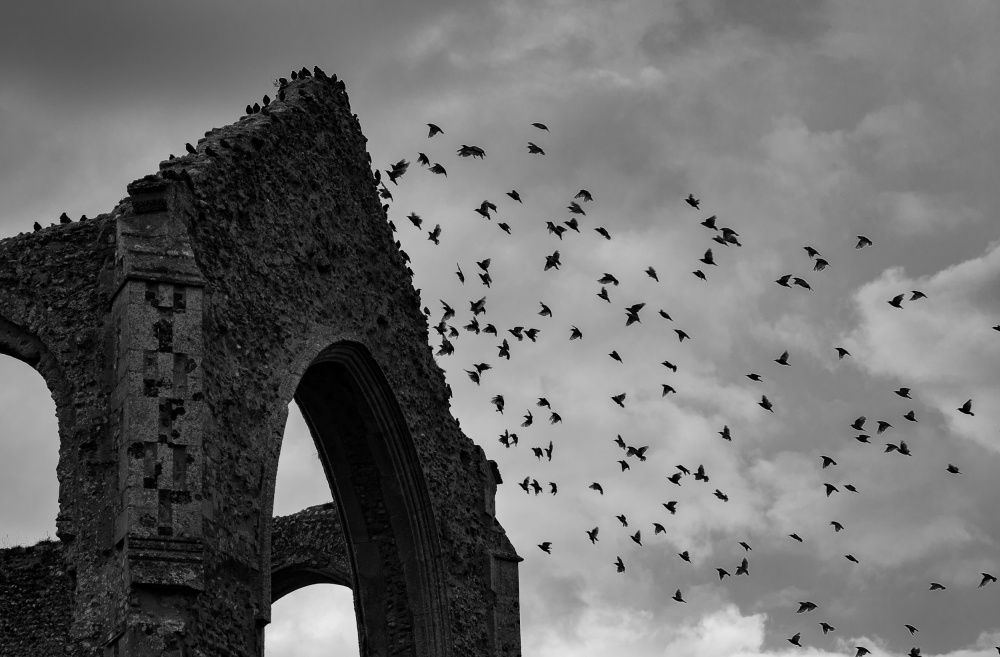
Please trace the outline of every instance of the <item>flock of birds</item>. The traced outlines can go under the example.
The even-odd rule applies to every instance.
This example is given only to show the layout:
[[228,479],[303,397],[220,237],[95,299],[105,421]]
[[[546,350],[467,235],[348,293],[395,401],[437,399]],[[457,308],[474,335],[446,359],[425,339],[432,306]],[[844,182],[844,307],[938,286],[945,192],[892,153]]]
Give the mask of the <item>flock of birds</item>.
[[[497,357],[510,360],[510,339],[536,341],[541,329],[522,326],[500,328],[478,317],[486,314],[486,296],[470,302],[471,320],[461,328],[475,334],[490,334],[501,340]],[[570,216],[562,222],[546,221],[546,231],[561,242],[567,232],[581,233],[580,217],[587,215],[583,205],[594,200],[592,192],[581,188],[566,207]],[[433,328],[441,340],[435,355],[440,357],[455,354],[453,341],[460,336],[459,328],[450,322],[456,318],[455,306],[441,299],[442,315]],[[718,225],[718,216],[712,214],[700,223],[712,232],[711,240],[725,248],[742,246],[739,233],[731,228]],[[396,186],[411,164],[404,158],[389,166],[384,179],[377,170],[375,174],[381,198],[388,202],[394,199],[385,179]],[[619,434],[614,441],[625,454],[618,462],[622,472],[631,469],[629,458],[645,462],[648,446],[628,446]],[[674,485],[681,486],[683,477],[692,476],[697,481],[710,481],[703,464],[691,469],[677,464],[677,471],[666,478]],[[605,272],[596,281],[601,287],[595,296],[611,304],[607,286],[619,286],[619,281],[613,274]],[[815,247],[804,246],[814,272],[823,272],[831,264]],[[479,362],[464,370],[471,382],[478,386],[492,366],[487,362]],[[707,282],[706,268],[718,265],[711,247],[697,261],[705,266],[690,272],[697,278]],[[914,289],[908,294],[898,294],[886,302],[901,310],[904,302],[920,301],[928,295]],[[808,280],[786,273],[774,282],[779,285],[813,290]],[[490,272],[491,258],[475,262],[480,283],[488,289],[493,282]],[[562,264],[560,251],[556,249],[539,264],[540,273],[558,270]],[[420,151],[416,161],[432,173],[447,176],[445,167]],[[749,560],[745,555],[732,574],[723,567],[715,567],[720,579],[749,574]],[[626,328],[642,321],[640,314],[646,304],[638,303],[624,308]],[[870,435],[865,433],[866,417],[860,416],[851,423],[857,442],[870,443]],[[538,480],[527,475],[518,485],[529,495],[539,495],[545,489]],[[456,150],[460,158],[485,158],[486,153],[481,147],[463,144]],[[497,204],[485,199],[474,211],[491,221],[498,212]],[[563,421],[545,397],[539,397],[536,406],[547,410],[550,425]],[[908,456],[913,454],[904,439],[896,443],[885,443],[885,451]],[[552,460],[554,446],[550,439],[547,447],[530,447],[536,459]],[[505,429],[498,439],[505,448],[517,447],[518,433]],[[501,393],[489,399],[497,412],[504,414],[506,401]],[[427,234],[427,239],[439,245],[442,232],[441,224],[436,224]],[[813,601],[801,601],[796,613],[808,613],[820,608]],[[857,235],[855,249],[873,247],[873,240],[863,235]],[[599,540],[600,526],[582,531],[593,545]],[[885,420],[876,420],[875,433],[880,436],[894,425]],[[544,149],[530,140],[527,145],[528,155],[545,155]],[[979,588],[998,581],[992,573],[982,572]],[[627,391],[609,397],[618,407],[625,408]],[[529,408],[519,426],[528,428],[537,420]],[[436,124],[428,124],[428,139],[444,134],[444,130]],[[701,200],[689,194],[684,200],[693,210],[700,210]],[[791,366],[789,352],[785,351],[773,361],[782,366]],[[583,339],[582,330],[572,324],[567,340]],[[820,454],[822,470],[838,465],[836,460]],[[671,516],[677,513],[677,499],[661,504]],[[766,395],[761,395],[759,406],[773,414],[773,406]],[[642,528],[628,536],[638,547],[643,545]],[[611,233],[602,225],[592,229],[607,241],[612,239]],[[956,411],[971,416],[973,400],[969,399]],[[836,484],[824,482],[826,497],[841,491]],[[406,217],[419,230],[424,220],[414,212]],[[554,541],[543,541],[536,547],[552,555]],[[620,555],[613,564],[619,574],[626,572],[626,564]],[[552,317],[551,308],[540,301],[539,317]],[[654,536],[668,531],[662,522],[652,522]],[[723,440],[732,441],[731,429],[726,425],[718,432]],[[523,203],[520,192],[513,190],[504,193],[514,202]],[[455,273],[462,285],[466,284],[466,274],[459,263]],[[833,625],[822,620],[819,625],[824,635],[835,630]],[[662,397],[678,392],[670,384],[662,384]],[[794,646],[801,646],[801,631],[786,640]],[[717,487],[713,495],[723,502],[728,502],[729,496]],[[909,388],[902,387],[894,392],[902,398],[911,399]],[[691,337],[681,329],[674,328],[679,343]],[[844,526],[835,519],[829,522],[835,533],[844,530]],[[865,646],[856,646],[856,657],[862,657],[871,651]],[[848,350],[834,346],[838,359],[850,356]],[[649,266],[644,273],[655,281],[659,281],[656,270]],[[603,496],[602,483],[592,482],[588,487]],[[908,422],[917,422],[914,409],[902,415]],[[687,603],[679,588],[672,597],[677,603]],[[949,474],[962,474],[957,466],[950,463],[945,468]],[[498,221],[496,225],[507,234],[511,234],[511,225]],[[623,528],[629,527],[626,514],[615,516]],[[690,553],[686,550],[677,554],[682,561],[691,562]],[[930,592],[947,588],[938,582],[930,582]],[[752,372],[745,376],[756,383],[763,380],[759,374]],[[558,494],[558,483],[549,481],[550,495]],[[747,554],[753,549],[746,540],[738,542]],[[858,490],[853,484],[842,484],[843,489],[858,494]],[[663,360],[662,365],[674,373],[678,366]],[[919,631],[914,625],[906,624],[905,629],[913,636]],[[919,657],[921,648],[913,646],[908,657]],[[658,316],[672,322],[673,318],[661,308]],[[533,128],[548,132],[546,124],[532,123]],[[617,351],[611,351],[609,358],[623,362]],[[795,532],[788,537],[801,543],[805,540]],[[859,563],[853,554],[845,554],[847,561]],[[422,310],[429,319],[433,313],[425,306]],[[403,251],[404,260],[410,262],[409,256]],[[389,204],[382,206],[388,216]],[[391,230],[398,231],[390,219]],[[999,325],[991,327],[1000,333]]]
[[[502,341],[497,347],[498,357],[509,361],[511,344],[493,323],[480,323],[479,316],[486,314],[486,295],[469,302],[471,318],[463,330],[476,334],[491,334]],[[546,231],[561,241],[568,231],[581,232],[580,217],[587,215],[583,205],[594,200],[588,189],[580,189],[567,206],[570,217],[559,224],[547,220]],[[455,354],[453,340],[461,336],[458,327],[448,323],[456,317],[456,309],[442,299],[443,315],[433,328],[442,340],[435,354],[440,357]],[[380,197],[385,201],[394,201],[386,180],[394,185],[408,172],[410,164],[405,158],[389,166],[384,179],[378,169],[373,173]],[[699,223],[712,232],[711,240],[724,248],[741,247],[740,236],[734,229],[717,225],[718,217],[712,214]],[[631,469],[629,458],[645,461],[649,446],[628,446],[619,434],[613,441],[625,454],[618,462],[622,472]],[[685,476],[707,483],[710,479],[703,464],[691,469],[677,464],[677,471],[665,479],[680,487]],[[541,329],[514,326],[503,331],[519,342],[525,339],[536,342]],[[619,286],[619,281],[613,274],[605,272],[595,281],[601,286],[595,296],[611,304],[607,286]],[[815,247],[804,246],[814,272],[823,272],[830,264]],[[444,166],[420,151],[416,160],[432,174],[448,176]],[[723,567],[715,567],[719,578],[749,576],[749,560],[745,555],[732,574]],[[491,258],[475,262],[481,284],[490,290],[493,281],[490,272]],[[481,362],[464,371],[475,385],[481,385],[484,374],[493,368],[489,363]],[[779,286],[812,289],[806,279],[786,273],[775,281]],[[871,435],[865,432],[866,416],[859,416],[850,425],[858,442],[870,444]],[[640,313],[647,304],[638,303],[624,308],[626,328],[641,321]],[[558,271],[562,263],[558,248],[539,265],[539,272]],[[479,146],[463,144],[457,150],[458,157],[485,159],[486,152]],[[562,423],[562,418],[545,397],[539,397],[536,406],[547,410],[549,424]],[[492,201],[484,200],[474,211],[491,222],[499,208]],[[528,494],[540,495],[544,487],[535,479],[526,476],[518,485]],[[910,456],[912,452],[904,439],[896,443],[885,443],[885,451]],[[554,445],[550,439],[547,447],[531,447],[532,453],[538,459],[552,460]],[[499,439],[505,448],[517,447],[519,439],[517,434],[506,429]],[[442,225],[436,224],[427,234],[427,239],[438,246],[442,233]],[[800,601],[796,614],[814,612],[820,606],[811,601]],[[717,265],[712,247],[706,250],[699,262],[706,267]],[[581,531],[593,545],[598,542],[600,526]],[[545,149],[529,140],[526,147],[529,155],[545,156]],[[490,399],[497,412],[504,414],[505,400],[501,393]],[[880,435],[894,426],[886,420],[876,420],[875,434]],[[872,239],[858,234],[855,249],[873,247]],[[428,139],[445,134],[439,125],[428,123]],[[834,459],[826,455],[819,455],[822,470],[838,465]],[[609,397],[618,407],[625,408],[627,391]],[[983,571],[979,587],[998,582],[996,576]],[[886,302],[902,310],[906,295],[901,293]],[[536,421],[529,408],[519,426],[526,429]],[[693,210],[700,211],[701,201],[689,194],[684,200]],[[971,399],[955,410],[966,415],[974,415]],[[576,326],[571,326],[568,340],[582,340],[583,332]],[[677,514],[678,500],[661,504],[670,515]],[[724,441],[733,441],[730,427],[726,424],[718,433]],[[406,217],[417,228],[422,229],[423,219],[414,212]],[[773,362],[790,367],[790,353],[785,351]],[[773,405],[763,393],[758,406],[773,413]],[[602,238],[611,241],[612,235],[604,226],[592,229]],[[517,189],[504,192],[513,202],[524,203]],[[619,574],[626,572],[626,564],[618,555],[613,565]],[[912,290],[908,302],[924,299],[928,296],[919,290]],[[835,484],[824,483],[826,497],[841,491]],[[544,541],[537,546],[548,555],[552,553],[553,541]],[[538,316],[552,317],[551,309],[541,301]],[[910,388],[902,387],[893,392],[902,398],[911,399]],[[637,529],[629,538],[642,547],[642,529]],[[663,523],[653,522],[654,536],[668,531]],[[677,392],[670,384],[662,384],[662,398]],[[801,631],[786,639],[794,646],[801,646]],[[704,282],[709,279],[701,267],[690,272]],[[691,336],[676,327],[674,331],[681,344]],[[255,103],[246,107],[246,114],[262,112],[262,106]],[[834,347],[839,360],[851,355],[844,347]],[[721,502],[729,502],[728,495],[716,487],[714,494]],[[837,629],[822,620],[819,624],[824,635]],[[507,235],[512,233],[509,223],[498,221],[496,225]],[[588,487],[602,496],[605,491],[599,482],[593,482]],[[466,282],[466,273],[457,265],[456,275],[463,286]],[[644,271],[653,281],[659,281],[658,274],[652,266]],[[382,207],[393,233],[397,228],[388,217],[389,206],[387,202]],[[687,603],[679,588],[672,597],[677,603]],[[292,78],[309,77],[308,69],[290,73]],[[856,646],[856,657],[871,653],[866,646]],[[840,522],[831,519],[830,524],[836,533],[845,529]],[[398,239],[395,244],[406,262],[411,261]],[[281,78],[278,101],[284,101],[285,78]],[[615,516],[624,529],[629,526],[626,514]],[[961,470],[950,462],[946,468],[948,473],[959,475]],[[663,320],[673,322],[673,318],[662,308],[657,312]],[[756,383],[764,380],[759,374],[752,372],[745,376]],[[914,409],[903,415],[908,422],[917,422]],[[753,549],[748,542],[742,539],[739,543],[747,555]],[[678,553],[680,560],[691,563],[689,550]],[[947,588],[938,582],[930,582],[930,592]],[[550,495],[558,494],[557,482],[548,482]],[[539,131],[550,132],[545,123],[530,124]],[[663,360],[662,366],[676,373],[677,365]],[[917,627],[906,623],[905,628],[912,636],[919,632]],[[920,647],[912,647],[908,657],[920,657]],[[846,491],[860,493],[854,485],[841,484]],[[805,540],[796,533],[790,533],[789,538],[801,543]],[[616,350],[608,356],[619,362],[623,360]],[[318,67],[314,71],[315,77],[327,77]],[[198,153],[191,144],[185,144],[188,153]],[[64,212],[59,223],[72,221]],[[272,99],[264,95],[263,107],[267,107]],[[847,560],[858,563],[853,554],[845,554]],[[426,306],[423,311],[429,318],[432,313]],[[35,232],[43,228],[36,221]],[[1000,333],[1000,324],[991,327]]]

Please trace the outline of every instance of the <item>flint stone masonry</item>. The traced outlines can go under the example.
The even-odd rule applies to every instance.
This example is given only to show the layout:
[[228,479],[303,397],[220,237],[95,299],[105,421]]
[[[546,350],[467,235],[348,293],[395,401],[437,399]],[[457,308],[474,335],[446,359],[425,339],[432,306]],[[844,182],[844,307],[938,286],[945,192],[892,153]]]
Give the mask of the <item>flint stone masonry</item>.
[[[56,404],[60,440],[57,533],[62,549],[37,548],[63,559],[55,581],[70,582],[68,596],[46,596],[25,569],[4,570],[6,586],[62,602],[47,607],[38,634],[0,622],[0,641],[46,640],[69,628],[62,654],[92,657],[259,657],[274,597],[309,583],[339,579],[354,591],[361,655],[520,655],[517,555],[493,513],[499,470],[459,428],[449,409],[450,392],[428,346],[426,318],[379,201],[364,138],[342,82],[318,72],[282,85],[284,100],[205,135],[195,153],[163,161],[158,173],[136,180],[113,212],[81,223],[62,224],[0,241],[0,351],[32,365],[44,378]],[[331,487],[336,507],[305,512],[300,550],[280,520],[273,540],[284,566],[277,578],[271,568],[274,483],[288,404],[294,400],[304,414]],[[344,549],[329,559],[304,546],[327,535]],[[328,521],[335,509],[339,531]]]

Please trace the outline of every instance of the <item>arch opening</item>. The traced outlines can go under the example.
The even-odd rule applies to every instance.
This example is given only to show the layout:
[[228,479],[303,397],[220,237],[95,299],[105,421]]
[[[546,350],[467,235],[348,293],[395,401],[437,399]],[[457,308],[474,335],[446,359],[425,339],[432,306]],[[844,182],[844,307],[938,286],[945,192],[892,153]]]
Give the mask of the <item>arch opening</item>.
[[395,397],[377,363],[364,346],[353,342],[339,342],[326,349],[306,367],[293,396],[309,429],[339,512],[352,577],[360,653],[385,654],[449,655],[447,593],[439,563],[440,555],[434,516],[416,450]]

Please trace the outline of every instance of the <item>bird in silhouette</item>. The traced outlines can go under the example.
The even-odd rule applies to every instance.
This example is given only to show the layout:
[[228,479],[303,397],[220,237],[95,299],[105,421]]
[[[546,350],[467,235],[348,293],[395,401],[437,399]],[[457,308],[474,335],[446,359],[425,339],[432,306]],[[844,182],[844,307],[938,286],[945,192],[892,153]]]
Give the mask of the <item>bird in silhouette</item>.
[[[550,492],[553,496],[557,494],[557,484],[554,482],[548,482],[550,486]],[[551,457],[548,459],[551,460]]]
[[954,465],[949,463],[946,469],[949,473],[956,474],[961,474],[961,473],[958,467]]
[[893,392],[902,398],[913,399],[909,396],[910,388],[903,387]]
[[601,287],[601,292],[596,295],[597,296],[602,299],[610,303],[610,299],[608,295],[607,291],[605,287]]
[[434,242],[435,245],[439,245],[440,243],[439,239],[442,231],[440,224],[437,224],[433,230],[428,232],[428,239]]
[[33,223],[33,232],[37,232],[41,230],[42,228],[41,224],[37,221]]
[[550,132],[548,128],[545,124],[535,122],[535,123],[530,124],[533,126],[541,130],[549,131]]
[[646,461],[645,453],[648,449],[648,446],[644,446],[639,448],[636,448],[629,446],[626,451],[626,456],[637,456],[641,462]]
[[723,502],[727,502],[729,501],[729,497],[718,489],[716,489],[713,494],[719,499],[723,501]]
[[642,321],[639,318],[638,313],[646,304],[643,302],[632,305],[626,308],[627,317],[626,326],[630,326],[634,323]]
[[672,597],[675,601],[680,602],[686,602],[683,598],[680,589],[678,589]]
[[627,520],[624,514],[616,516],[616,518],[621,522],[623,527],[627,527],[628,525]]
[[590,530],[586,530],[586,532],[592,543],[592,544],[596,544],[597,540],[599,540],[597,537],[599,531],[599,527],[595,527],[594,529]]
[[570,340],[578,339],[582,339],[583,335],[581,331],[575,326],[571,326],[571,331]]
[[856,249],[860,249],[872,245],[872,241],[866,237],[859,235],[857,237],[858,241],[855,247]]
[[688,550],[686,550],[677,554],[683,560],[689,563],[691,563],[691,561]]
[[797,533],[795,533],[789,534],[790,537],[799,542],[803,542],[803,539],[796,534]]
[[839,492],[835,485],[828,483],[824,483],[825,488],[826,492],[826,496],[828,497],[834,492]]
[[624,409],[624,401],[626,397],[626,393],[620,393],[622,394],[612,396],[611,399],[617,404]]
[[666,478],[676,485],[680,486],[681,485],[680,481],[682,474],[680,471]]
[[599,483],[595,482],[589,486],[590,489],[598,491],[602,496],[604,494],[602,486]]
[[185,146],[186,151],[190,154],[197,154],[197,150],[190,143],[186,143]]
[[929,590],[945,590],[946,588],[945,586],[939,583],[933,582],[932,581]]
[[837,532],[843,530],[843,525],[837,521],[831,521],[830,523],[834,528],[836,533]]
[[709,478],[706,474],[705,469],[703,465],[699,465],[696,471],[694,476],[695,480],[700,480],[705,482],[709,482]]
[[670,320],[668,321],[673,321],[671,317],[668,313],[661,309],[658,309],[658,314],[665,319]]
[[586,213],[579,204],[573,201],[566,207],[570,212],[576,214],[585,215]]
[[630,467],[626,460],[619,460],[618,462],[621,466],[621,470],[623,473],[626,469],[630,469]]
[[884,421],[878,421],[877,434],[881,434],[887,429],[892,427],[891,423]]
[[801,633],[796,633],[790,638],[785,639],[792,644],[801,647],[800,640]]
[[520,197],[519,193],[515,190],[506,193],[509,197],[518,202],[523,204],[523,202]]
[[504,222],[498,222],[497,226],[502,230],[509,235],[511,234],[511,230],[509,224],[508,224]]
[[870,654],[870,652],[867,648],[863,647],[860,647],[856,646],[856,650],[857,650],[855,657],[864,657],[864,655]]
[[418,163],[424,166],[429,166],[430,162],[428,156],[424,153],[420,152],[417,159]]
[[818,624],[820,624],[824,634],[825,636],[828,632],[836,630],[835,629],[832,625],[831,625],[825,622],[821,622]]
[[689,195],[685,200],[690,206],[696,209],[699,209],[700,200],[695,198],[693,194],[689,194]]
[[531,449],[533,453],[540,462],[541,456],[542,458],[543,453],[542,449],[538,447],[532,447]]
[[551,547],[552,543],[548,541],[547,541],[537,545],[540,549],[548,554],[551,554]]
[[905,296],[901,294],[896,296],[891,300],[887,302],[890,305],[897,308],[902,308],[901,304]]
[[970,399],[957,409],[960,413],[967,414],[967,415],[974,416],[974,414],[971,409],[972,405],[972,400]]
[[636,543],[641,546],[641,530],[637,530],[635,534],[630,536],[631,539]]
[[545,155],[544,150],[532,142],[528,142],[527,148],[530,154],[538,154]]
[[475,371],[465,370],[465,371],[469,377],[477,386],[481,384],[481,379],[479,373]]
[[616,559],[615,565],[617,566],[617,572],[620,573],[624,573],[625,571],[625,566],[623,562],[620,557],[619,555]]
[[660,533],[665,533],[666,531],[665,527],[661,524],[656,522],[653,523],[654,529],[654,535],[658,535]]
[[718,227],[716,225],[717,215],[712,215],[705,220],[701,222],[701,226],[702,225],[713,230],[718,231]]
[[830,457],[821,454],[822,462],[822,468],[824,469],[831,465],[837,465],[836,461]]
[[859,492],[855,486],[851,484],[844,484],[844,488],[852,492],[857,493]]
[[72,220],[71,220],[67,214],[67,213],[63,212],[60,216],[60,223],[63,224],[71,223]]
[[822,258],[817,258],[814,264],[813,271],[821,271],[825,269],[825,268],[829,266],[829,262]]
[[739,565],[735,571],[735,576],[744,575],[749,576],[748,567],[748,559],[744,557]]
[[854,563],[858,564],[859,562],[852,554],[849,554],[845,555],[845,559],[846,558]]
[[788,351],[784,351],[778,358],[773,361],[781,365],[790,366],[788,362],[789,353]]
[[457,154],[461,157],[477,157],[484,160],[485,154],[483,149],[477,146],[471,146],[463,144],[460,149],[457,150]]
[[813,258],[821,255],[817,250],[810,246],[803,246],[807,253],[810,258]]
[[606,239],[610,241],[611,237],[608,231],[603,227],[596,227],[598,228],[593,229],[605,238]]
[[428,138],[432,137],[439,133],[444,134],[442,129],[436,125],[432,123],[428,123],[427,125],[429,128]]
[[984,587],[988,583],[992,582],[993,583],[997,583],[997,578],[991,574],[985,572],[981,572],[982,579],[978,587]]
[[775,282],[785,287],[791,287],[788,281],[792,278],[792,274],[787,274],[782,276],[778,280],[777,278]]
[[859,431],[863,431],[863,426],[866,421],[866,416],[859,416],[850,426],[854,429]]
[[716,567],[717,572],[719,576],[720,581],[726,576],[732,576],[729,572],[722,568]]
[[708,249],[703,256],[699,261],[705,264],[710,265],[718,266],[713,257],[712,249]]
[[428,169],[431,172],[437,174],[444,174],[447,178],[447,173],[444,167],[438,163],[436,163]]
[[578,221],[575,217],[571,217],[569,220],[562,222],[567,226],[574,231],[579,233],[579,226]]
[[663,361],[661,364],[676,373],[677,371],[677,366],[672,363],[668,361]]
[[799,604],[800,606],[796,613],[802,613],[811,611],[815,610],[818,606],[814,603],[809,601],[801,602],[800,600]]
[[547,305],[542,302],[540,302],[541,309],[538,314],[542,316],[552,317],[552,313],[550,309]]
[[550,439],[548,447],[544,448],[544,451],[547,457],[547,460],[551,462],[552,458],[553,448],[553,443]]
[[750,373],[745,376],[756,382],[760,382],[763,380],[762,379],[759,374],[754,373]]
[[546,262],[543,271],[547,271],[551,268],[559,269],[560,264],[560,255],[558,250],[552,253],[554,254],[545,257]]
[[536,328],[530,328],[524,331],[524,335],[532,342],[536,342],[536,338],[540,330]]
[[677,501],[671,501],[662,505],[673,515],[677,514],[676,513],[676,509]]
[[674,332],[678,335],[679,341],[679,342],[683,342],[684,339],[690,339],[690,337],[687,333],[682,330],[676,329],[674,329]]
[[927,295],[920,291],[914,290],[911,294],[910,301],[918,300],[922,298],[926,298]]
[[546,398],[542,397],[539,397],[537,403],[535,404],[539,407],[546,407],[550,409],[551,411],[551,407],[550,404]]
[[810,290],[812,289],[808,283],[804,279],[797,277],[793,277],[793,284],[797,285],[806,289]]
[[847,350],[841,347],[836,347],[836,350],[838,354],[838,360],[842,359],[846,356],[852,355],[847,351]]
[[866,434],[860,434],[857,436],[855,436],[855,439],[863,443],[870,443],[870,436]]
[[609,273],[604,273],[600,279],[597,279],[597,282],[602,285],[606,285],[611,284],[618,286],[619,282],[616,277]]
[[773,413],[772,405],[766,396],[762,396],[761,401],[757,403],[763,408]]
[[538,481],[533,479],[531,484],[532,488],[533,489],[536,496],[540,493],[542,489]]
[[655,269],[651,266],[644,271],[651,278],[658,282],[658,277]]
[[702,280],[707,281],[707,279],[704,273],[700,269],[692,272],[695,276]]
[[731,442],[732,440],[731,434],[728,425],[724,425],[723,431],[718,432],[722,438],[726,440]]
[[908,624],[904,624],[904,626],[910,633],[912,635],[919,631],[915,626]]

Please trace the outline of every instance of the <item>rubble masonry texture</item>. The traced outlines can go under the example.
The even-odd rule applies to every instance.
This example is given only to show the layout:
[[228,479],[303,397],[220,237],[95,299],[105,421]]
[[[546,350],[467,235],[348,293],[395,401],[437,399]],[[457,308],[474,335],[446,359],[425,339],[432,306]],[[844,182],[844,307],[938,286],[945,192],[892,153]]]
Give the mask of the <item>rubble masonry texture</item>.
[[[269,620],[273,585],[281,595],[302,585],[351,577],[362,655],[520,655],[516,553],[495,517],[496,466],[461,430],[449,411],[449,390],[428,346],[426,320],[378,199],[363,136],[341,81],[318,74],[283,86],[285,100],[206,135],[194,153],[160,163],[160,172],[135,181],[111,214],[0,240],[0,352],[21,359],[43,375],[56,404],[60,440],[57,533],[62,547],[44,543],[1,556],[0,585],[14,597],[38,600],[40,616],[9,623],[0,617],[0,655],[66,654],[93,657],[256,657],[263,654],[263,628]],[[274,483],[288,403],[295,399],[309,424],[336,500],[343,551],[339,557],[282,548],[283,568],[275,568],[272,547],[309,544],[272,517]],[[321,513],[299,524],[322,533]]]

